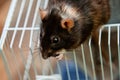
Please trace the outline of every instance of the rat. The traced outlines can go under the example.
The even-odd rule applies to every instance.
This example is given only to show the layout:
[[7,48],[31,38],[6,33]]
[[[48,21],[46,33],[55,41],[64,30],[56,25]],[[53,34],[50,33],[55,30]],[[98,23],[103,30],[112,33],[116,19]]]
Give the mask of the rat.
[[[77,49],[82,44],[87,43],[90,36],[91,36],[92,40],[92,44],[93,58],[95,66],[95,71],[97,76],[97,80],[101,80],[102,78],[101,68],[101,64],[99,56],[99,44],[98,46],[99,36],[98,31],[101,26],[108,23],[108,22],[110,18],[110,9],[109,0],[49,0],[48,5],[49,6],[45,9],[41,9],[39,10],[40,16],[42,21],[40,31],[40,47],[41,53],[43,58],[46,59],[50,57],[56,57],[59,61],[63,56],[62,52],[63,53],[70,50]],[[105,45],[106,45],[106,37],[108,37],[108,35],[103,34],[104,38],[102,38],[101,48],[103,60],[103,65],[105,69],[105,80],[110,80],[110,73],[109,75],[110,70],[109,59],[108,51]],[[92,64],[90,62],[90,57],[89,52],[85,52],[85,54],[87,66],[88,73],[91,78],[93,78],[93,73],[91,68]],[[112,60],[114,79],[116,80],[116,77],[118,73],[118,68],[114,59],[116,59],[117,55],[116,54],[112,54]],[[80,51],[79,53],[76,53],[79,62],[78,62],[81,67],[83,64],[81,61],[82,57]],[[87,51],[89,51],[88,47],[84,49]],[[113,52],[116,53],[118,52]]]
[[62,55],[61,54],[60,52],[63,50],[70,50],[75,49],[78,47],[87,40],[90,36],[94,35],[95,31],[103,25],[107,23],[109,21],[110,15],[110,11],[109,0],[49,0],[48,5],[46,9],[41,9],[39,10],[40,16],[42,21],[40,31],[40,50],[44,59],[46,59],[50,57],[55,57],[60,58],[58,57]]

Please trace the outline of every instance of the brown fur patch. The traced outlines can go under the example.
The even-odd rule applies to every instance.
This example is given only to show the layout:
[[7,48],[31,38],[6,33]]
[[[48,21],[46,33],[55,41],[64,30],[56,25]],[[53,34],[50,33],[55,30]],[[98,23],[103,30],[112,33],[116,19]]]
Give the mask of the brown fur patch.
[[78,19],[79,17],[80,19],[80,13],[77,12],[77,8],[74,7],[66,4],[64,5],[63,3],[62,8],[62,12],[63,14],[66,13],[66,15],[62,15],[62,14],[60,15],[64,18],[69,17]]

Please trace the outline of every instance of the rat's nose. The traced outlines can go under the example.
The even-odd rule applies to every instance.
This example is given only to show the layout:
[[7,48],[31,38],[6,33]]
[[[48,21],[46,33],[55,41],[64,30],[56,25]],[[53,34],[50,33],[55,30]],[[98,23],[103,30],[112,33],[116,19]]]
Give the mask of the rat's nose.
[[40,51],[42,55],[42,56],[43,59],[47,59],[48,57],[45,52],[44,52],[42,47],[40,47]]
[[46,55],[42,54],[43,59],[47,59],[49,57]]
[[46,59],[51,56],[51,50],[46,50],[48,49],[45,50],[41,47],[40,49],[42,56],[43,59]]

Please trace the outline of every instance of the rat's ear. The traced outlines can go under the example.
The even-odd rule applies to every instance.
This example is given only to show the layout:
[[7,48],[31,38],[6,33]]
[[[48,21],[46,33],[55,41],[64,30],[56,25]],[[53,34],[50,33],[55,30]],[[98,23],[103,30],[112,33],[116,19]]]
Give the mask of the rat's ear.
[[66,18],[68,19],[64,19],[61,21],[61,25],[63,29],[67,29],[68,31],[72,30],[70,29],[74,27],[74,21],[72,19]]
[[39,9],[39,12],[42,20],[47,16],[48,12],[49,11],[45,10]]

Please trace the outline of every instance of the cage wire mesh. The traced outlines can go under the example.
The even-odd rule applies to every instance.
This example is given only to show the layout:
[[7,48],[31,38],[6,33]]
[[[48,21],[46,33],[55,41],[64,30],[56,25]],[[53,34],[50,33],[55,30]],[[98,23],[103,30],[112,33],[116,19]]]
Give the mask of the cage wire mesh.
[[[2,57],[8,77],[9,80],[91,80],[89,79],[97,80],[98,77],[101,80],[114,80],[116,76],[120,76],[120,24],[107,24],[100,28],[97,34],[98,35],[97,40],[98,38],[98,45],[92,45],[93,41],[91,37],[89,40],[88,40],[78,48],[75,50],[70,51],[66,52],[65,56],[63,60],[59,61],[53,58],[49,58],[48,60],[43,60],[40,53],[39,49],[40,41],[39,37],[40,29],[40,25],[41,21],[39,15],[39,7],[44,9],[47,5],[48,0],[12,0],[11,3],[8,14],[5,24],[4,28],[0,41],[0,53]],[[108,54],[103,54],[106,53]]]

